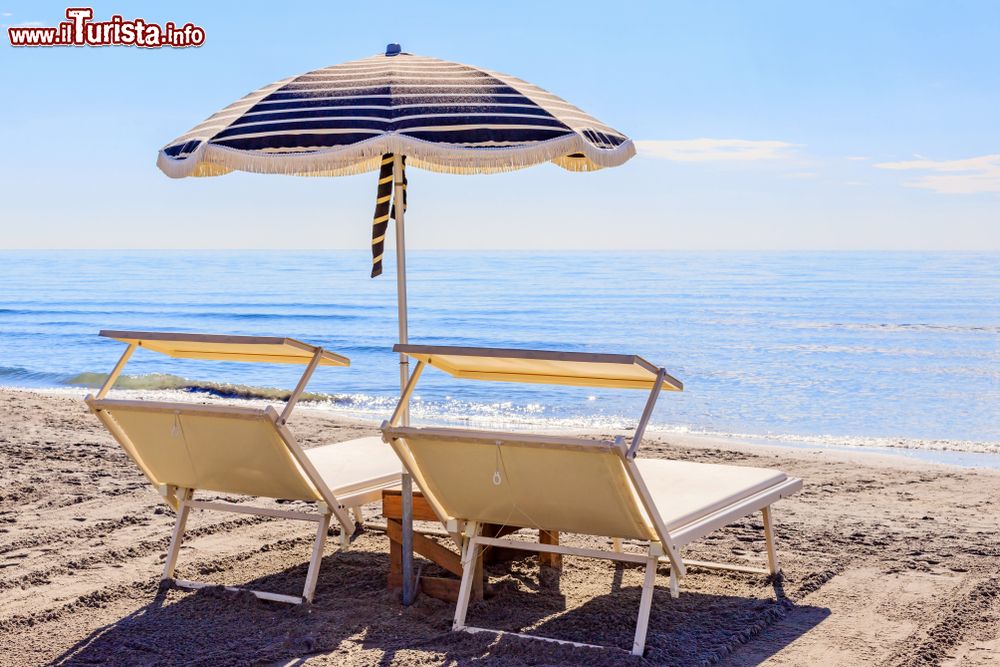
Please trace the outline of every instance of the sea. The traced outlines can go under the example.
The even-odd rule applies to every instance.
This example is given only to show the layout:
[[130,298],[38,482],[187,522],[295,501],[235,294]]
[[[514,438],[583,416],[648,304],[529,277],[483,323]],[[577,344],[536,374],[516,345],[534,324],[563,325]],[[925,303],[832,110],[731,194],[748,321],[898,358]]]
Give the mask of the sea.
[[[410,343],[639,354],[684,382],[684,392],[662,394],[649,428],[655,431],[809,448],[858,449],[962,465],[1000,467],[1000,254],[888,252],[790,253],[418,251],[407,254]],[[377,421],[391,414],[399,389],[395,266],[387,252],[384,276],[370,279],[370,257],[365,251],[4,251],[0,253],[0,385],[79,394],[99,384],[123,350],[123,344],[97,335],[103,329],[288,336],[327,348],[351,358],[350,368],[320,367],[310,385],[308,406]],[[418,385],[412,412],[415,422],[520,429],[627,429],[635,426],[647,397],[645,392],[457,380],[431,367]],[[295,385],[301,366],[182,360],[140,349],[129,364],[120,387],[133,392],[202,398],[278,399]]]

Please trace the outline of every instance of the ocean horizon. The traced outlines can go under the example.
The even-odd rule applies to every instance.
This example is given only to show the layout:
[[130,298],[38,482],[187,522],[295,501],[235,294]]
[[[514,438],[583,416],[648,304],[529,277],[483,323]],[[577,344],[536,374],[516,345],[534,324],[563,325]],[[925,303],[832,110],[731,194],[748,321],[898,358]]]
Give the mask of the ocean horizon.
[[[658,430],[823,447],[850,447],[1000,455],[1000,254],[988,253],[868,252],[763,252],[417,251],[408,253],[410,342],[639,354],[685,383],[685,392],[662,395],[651,425]],[[124,347],[96,335],[101,328],[290,336],[351,357],[351,368],[320,368],[310,385],[309,406],[377,420],[389,416],[398,394],[397,337],[394,266],[389,252],[383,277],[369,279],[370,257],[366,251],[0,251],[0,386],[69,390],[98,385]],[[413,405],[414,418],[429,423],[461,423],[486,427],[622,429],[634,426],[646,397],[645,392],[459,381],[430,368],[422,381]],[[138,391],[269,400],[294,386],[300,367],[177,360],[141,350],[129,364],[121,387]]]

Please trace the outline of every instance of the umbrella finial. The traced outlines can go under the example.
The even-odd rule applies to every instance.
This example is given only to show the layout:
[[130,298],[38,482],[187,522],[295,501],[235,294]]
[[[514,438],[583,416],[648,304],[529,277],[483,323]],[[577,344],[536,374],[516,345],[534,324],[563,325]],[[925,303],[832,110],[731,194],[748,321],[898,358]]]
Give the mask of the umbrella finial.
[[389,43],[386,47],[385,56],[389,57],[397,55],[401,53],[401,48],[400,44],[396,43]]

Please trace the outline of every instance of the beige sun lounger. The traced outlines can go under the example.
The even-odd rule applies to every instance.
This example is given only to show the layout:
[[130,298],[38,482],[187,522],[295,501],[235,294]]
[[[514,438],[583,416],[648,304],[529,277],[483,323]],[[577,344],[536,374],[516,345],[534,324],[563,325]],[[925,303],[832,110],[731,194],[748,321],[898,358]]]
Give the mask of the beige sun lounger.
[[[317,527],[305,585],[301,597],[251,590],[258,598],[293,603],[312,601],[329,525],[334,516],[340,524],[341,548],[345,548],[360,519],[360,505],[380,499],[381,490],[398,486],[401,474],[399,461],[377,436],[306,449],[300,447],[285,423],[317,366],[348,366],[348,358],[287,338],[142,332],[104,331],[100,334],[129,344],[127,349],[97,396],[86,396],[86,403],[178,514],[163,569],[163,579],[185,588],[200,588],[210,585],[174,578],[174,570],[190,509],[222,511],[315,522]],[[302,364],[307,368],[280,415],[272,406],[260,408],[157,401],[109,399],[105,397],[137,346],[179,358]],[[228,502],[195,500],[196,491],[315,502],[316,512],[256,507]],[[354,520],[347,512],[354,508]]]
[[[779,572],[770,505],[801,489],[801,481],[776,470],[656,459],[634,458],[660,391],[681,390],[682,384],[642,358],[634,356],[401,345],[394,348],[420,361],[391,421],[382,425],[383,438],[390,443],[450,533],[463,535],[463,574],[453,628],[470,632],[499,632],[466,625],[475,560],[483,547],[501,547],[615,560],[646,566],[632,653],[643,654],[658,562],[669,564],[671,596],[678,596],[678,578],[686,573],[686,565],[764,573]],[[652,392],[630,445],[620,437],[610,442],[585,439],[449,428],[421,428],[396,426],[424,366],[433,365],[456,377],[583,386],[644,388]],[[767,552],[768,569],[695,561],[683,561],[681,550],[690,543],[754,512],[762,512]],[[611,537],[611,550],[529,542],[518,537],[492,538],[479,534],[483,523]],[[622,551],[622,538],[642,541],[647,545],[642,553]]]

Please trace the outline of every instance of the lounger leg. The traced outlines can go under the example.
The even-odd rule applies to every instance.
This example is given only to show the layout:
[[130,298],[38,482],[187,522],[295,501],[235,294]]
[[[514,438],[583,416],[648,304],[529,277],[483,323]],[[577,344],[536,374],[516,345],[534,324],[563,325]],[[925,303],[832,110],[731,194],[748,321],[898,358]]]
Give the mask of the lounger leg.
[[332,514],[326,513],[318,522],[317,533],[303,591],[303,599],[308,602],[312,601],[317,583],[319,570],[323,554],[328,529],[332,518]]
[[353,531],[348,530],[347,526],[342,526],[339,537],[339,545],[341,550],[345,551],[349,549],[351,544],[351,536],[353,535]]
[[452,630],[461,630],[465,627],[466,615],[472,590],[473,582],[477,575],[477,569],[476,565],[479,555],[480,547],[474,536],[468,543],[463,555],[462,568],[463,572]]
[[653,557],[647,561],[636,628],[632,650],[632,655],[643,656],[653,593],[655,585],[657,558]]
[[462,558],[463,564],[467,558],[467,551],[470,545],[472,538],[480,535],[481,527],[477,522],[470,521],[465,524],[459,545],[461,560]]
[[613,550],[617,553],[622,553],[622,542],[621,538],[617,538],[612,538],[612,546]]
[[169,580],[173,579],[174,572],[188,517],[190,513],[190,506],[185,502],[191,499],[193,492],[189,489],[179,489],[179,503],[176,521],[166,556],[162,578],[164,580]]
[[674,568],[670,568],[670,592],[671,598],[675,599],[679,598],[679,585],[677,576]]
[[771,506],[763,507],[762,513],[765,535],[768,565],[768,571],[772,574],[778,573],[780,569],[776,551],[773,518],[771,514]]

